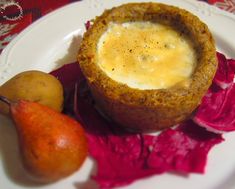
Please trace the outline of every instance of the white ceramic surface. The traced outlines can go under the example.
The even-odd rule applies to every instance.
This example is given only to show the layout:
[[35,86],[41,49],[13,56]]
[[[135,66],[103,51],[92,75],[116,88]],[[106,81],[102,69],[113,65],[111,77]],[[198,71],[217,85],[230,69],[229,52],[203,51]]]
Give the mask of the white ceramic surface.
[[[4,83],[8,79],[21,71],[35,69],[48,72],[66,63],[72,62],[76,60],[76,55],[82,35],[85,29],[84,24],[87,20],[101,14],[104,9],[108,8],[128,2],[147,2],[150,0],[83,0],[83,1],[71,4],[55,11],[43,17],[31,25],[18,35],[4,50],[0,57],[0,84]],[[172,188],[183,189],[230,189],[235,188],[235,154],[234,150],[235,138],[235,133],[229,133],[225,135],[225,142],[213,148],[209,154],[206,174],[202,175],[192,174],[188,177],[184,177],[176,174],[165,174],[140,180],[128,186],[121,188],[126,189],[151,189],[155,188],[162,189],[168,189]],[[29,182],[24,176],[19,159],[17,143],[15,130],[10,120],[0,116],[0,188],[5,189],[20,189],[27,188],[50,189],[95,189],[94,183],[87,180],[89,175],[94,169],[94,165],[90,159],[87,159],[81,170],[70,177],[53,184],[39,186]],[[204,3],[191,0],[155,0],[158,2],[175,5],[187,9],[201,18],[209,27],[213,34],[216,41],[217,49],[225,54],[229,57],[235,58],[235,16]]]

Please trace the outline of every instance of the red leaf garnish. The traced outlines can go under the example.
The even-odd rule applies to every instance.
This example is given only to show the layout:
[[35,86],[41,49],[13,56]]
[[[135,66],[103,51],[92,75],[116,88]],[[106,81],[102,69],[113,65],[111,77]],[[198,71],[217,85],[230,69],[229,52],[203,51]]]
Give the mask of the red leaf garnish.
[[219,62],[218,69],[214,78],[213,83],[207,93],[204,97],[194,117],[193,118],[194,122],[210,131],[217,133],[221,133],[235,130],[235,84],[233,83],[235,70],[235,61],[231,59],[227,59],[223,54],[217,52],[218,62]]
[[91,21],[87,21],[85,24],[85,27],[87,31],[91,26]]
[[218,64],[218,68],[215,76],[213,82],[219,86],[223,89],[225,89],[231,85],[232,85],[234,78],[234,71],[235,73],[234,65],[234,61],[232,60],[227,60],[225,56],[222,54],[218,52],[217,51]]
[[207,93],[202,100],[202,102],[197,111],[193,119],[195,123],[196,123],[201,126],[206,128],[210,131],[212,131],[216,133],[220,133],[228,131],[234,131],[235,129],[235,84],[231,84],[228,88],[224,89],[222,89],[215,85],[212,85]]

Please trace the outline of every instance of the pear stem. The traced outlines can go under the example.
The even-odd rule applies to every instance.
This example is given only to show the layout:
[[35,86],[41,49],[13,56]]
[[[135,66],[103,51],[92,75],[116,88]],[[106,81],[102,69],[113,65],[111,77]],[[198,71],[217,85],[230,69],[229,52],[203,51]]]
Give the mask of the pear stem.
[[11,101],[7,98],[1,95],[0,96],[0,101],[4,102],[5,103],[10,106],[11,105]]

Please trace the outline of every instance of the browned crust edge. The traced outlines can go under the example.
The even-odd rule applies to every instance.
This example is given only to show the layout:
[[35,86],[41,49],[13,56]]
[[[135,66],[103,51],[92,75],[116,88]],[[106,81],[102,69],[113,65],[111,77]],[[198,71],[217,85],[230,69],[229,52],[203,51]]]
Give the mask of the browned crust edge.
[[[187,11],[176,7],[159,3],[129,3],[107,10],[100,16],[95,19],[93,25],[84,35],[78,55],[78,61],[85,76],[94,97],[99,106],[114,120],[122,125],[132,128],[145,131],[153,130],[157,130],[169,127],[178,123],[188,118],[198,105],[211,84],[217,68],[216,52],[213,38],[206,24],[199,20],[200,19]],[[184,34],[188,36],[193,40],[198,57],[198,62],[192,77],[190,86],[188,88],[180,87],[175,87],[168,89],[146,90],[142,90],[131,88],[124,84],[119,83],[109,78],[96,64],[97,60],[96,52],[97,48],[97,43],[100,37],[107,28],[109,22],[128,22],[131,21],[147,21],[160,22],[164,24],[170,24]]]

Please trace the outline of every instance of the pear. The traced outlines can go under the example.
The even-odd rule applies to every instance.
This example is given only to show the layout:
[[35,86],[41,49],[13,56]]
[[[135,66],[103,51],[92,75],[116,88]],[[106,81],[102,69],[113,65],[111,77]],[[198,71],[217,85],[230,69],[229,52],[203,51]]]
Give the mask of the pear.
[[[18,74],[13,77],[4,83],[0,88],[0,95],[4,96],[13,101],[22,100],[34,101],[47,106],[58,111],[61,111],[63,107],[63,99],[64,101],[63,93],[63,89],[62,85],[59,80],[50,74],[41,71],[33,70],[25,71]],[[0,103],[0,113],[7,115],[9,114],[9,107],[1,101]]]
[[87,142],[84,131],[79,123],[71,118],[56,111],[48,107],[35,102],[33,102],[22,100],[15,102],[11,102],[3,96],[0,96],[0,100],[4,102],[10,106],[10,113],[15,125],[17,131],[19,142],[20,151],[25,169],[35,181],[44,183],[53,182],[61,179],[70,175],[79,169],[83,163],[87,155],[88,151]]

